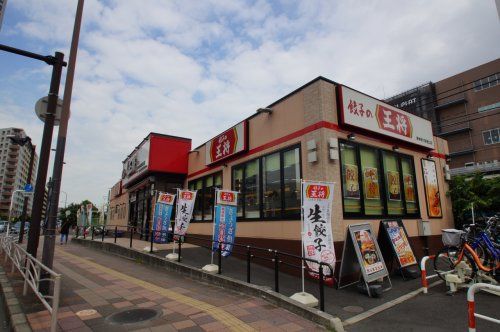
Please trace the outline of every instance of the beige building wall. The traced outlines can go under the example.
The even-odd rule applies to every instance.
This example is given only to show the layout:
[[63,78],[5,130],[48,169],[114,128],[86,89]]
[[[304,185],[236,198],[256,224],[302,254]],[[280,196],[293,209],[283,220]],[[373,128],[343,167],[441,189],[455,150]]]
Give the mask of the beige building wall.
[[[331,222],[335,242],[343,241],[346,233],[346,227],[351,224],[369,222],[377,233],[380,219],[344,219],[342,205],[340,161],[329,159],[329,138],[346,139],[351,131],[339,128],[335,86],[332,82],[322,79],[318,79],[287,97],[269,106],[274,110],[272,114],[258,114],[249,118],[249,152],[214,167],[206,167],[205,162],[205,144],[189,153],[189,170],[187,182],[220,171],[223,175],[223,189],[230,189],[232,167],[248,160],[300,143],[301,147],[301,166],[303,179],[335,182],[334,204]],[[446,195],[448,184],[444,179],[443,169],[445,165],[444,155],[448,153],[447,141],[435,137],[436,148],[434,152],[440,188],[443,217],[438,219],[428,219],[421,163],[421,159],[427,157],[428,152],[399,148],[401,153],[413,156],[421,219],[404,219],[404,223],[410,236],[418,236],[417,220],[430,220],[432,234],[437,235],[441,233],[441,229],[454,227],[450,200]],[[237,237],[264,239],[300,240],[300,220],[295,220],[271,221],[238,221]],[[392,151],[394,143],[367,135],[356,133],[356,142]],[[213,222],[191,222],[189,233],[211,235]],[[306,143],[313,138],[316,142],[318,162],[308,163]]]
[[111,226],[128,226],[128,218],[129,210],[128,212],[129,200],[129,195],[126,189],[122,187],[121,181],[118,181],[112,188],[110,194],[110,219],[108,225]]

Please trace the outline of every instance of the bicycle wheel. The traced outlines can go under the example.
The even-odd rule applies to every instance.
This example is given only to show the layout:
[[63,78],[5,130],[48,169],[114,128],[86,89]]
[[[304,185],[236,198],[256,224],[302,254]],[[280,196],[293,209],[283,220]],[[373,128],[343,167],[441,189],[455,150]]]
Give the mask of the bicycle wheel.
[[[478,269],[476,264],[472,256],[469,252],[465,251],[462,259],[457,265],[455,269],[460,270],[463,275],[464,280],[465,278],[465,283],[468,283],[474,279],[476,275]],[[460,272],[459,275],[460,277]]]
[[455,266],[458,259],[459,249],[456,247],[445,247],[440,249],[435,256],[434,263],[434,269],[438,276],[443,280],[445,280],[445,276],[455,270]]

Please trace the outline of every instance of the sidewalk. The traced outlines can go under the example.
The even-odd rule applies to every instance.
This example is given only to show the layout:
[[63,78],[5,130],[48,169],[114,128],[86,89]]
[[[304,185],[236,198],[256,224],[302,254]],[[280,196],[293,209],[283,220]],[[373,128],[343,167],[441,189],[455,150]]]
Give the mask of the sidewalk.
[[[272,305],[263,300],[193,280],[172,272],[157,270],[127,259],[68,243],[67,245],[56,245],[54,269],[63,276],[58,326],[61,331],[199,331],[317,331],[325,329],[283,309]],[[49,314],[34,296],[19,297],[33,331],[48,331],[50,320]],[[109,321],[109,315],[125,310],[138,308],[151,308],[157,311],[158,317],[146,322],[122,325],[114,324]],[[22,293],[22,282],[15,273],[8,275],[17,293]],[[6,270],[10,272],[10,266],[6,266]]]
[[[446,295],[446,286],[438,278],[431,280],[429,284],[439,283],[429,289],[429,294],[424,295],[420,292],[421,284],[420,278],[412,280],[403,280],[402,277],[392,275],[391,279],[393,288],[383,294],[382,298],[370,298],[363,294],[359,293],[355,285],[341,290],[325,287],[325,308],[327,313],[341,318],[347,331],[386,331],[390,329],[397,331],[464,331],[467,326],[467,311],[466,290],[461,290],[453,296]],[[205,248],[184,244],[182,250],[182,263],[200,268],[204,265],[210,263],[210,251]],[[477,294],[477,312],[499,319],[500,297],[481,292]],[[246,261],[231,256],[223,259],[222,265],[223,275],[246,282]],[[252,263],[251,268],[252,273],[251,278],[252,284],[266,286],[272,288],[274,284],[274,270]],[[301,289],[300,278],[283,273],[279,273],[280,293],[289,296]],[[479,330],[486,331],[500,330],[499,325],[483,320],[477,320]],[[306,280],[306,291],[319,298],[319,290],[316,281]],[[145,247],[149,248],[149,242],[133,239],[133,248],[142,251]],[[172,251],[160,250],[152,254],[163,257]],[[127,241],[116,243],[128,248],[131,242]],[[105,238],[105,242],[113,242],[113,238]],[[429,276],[433,267],[429,266]],[[164,245],[171,249],[172,244]]]

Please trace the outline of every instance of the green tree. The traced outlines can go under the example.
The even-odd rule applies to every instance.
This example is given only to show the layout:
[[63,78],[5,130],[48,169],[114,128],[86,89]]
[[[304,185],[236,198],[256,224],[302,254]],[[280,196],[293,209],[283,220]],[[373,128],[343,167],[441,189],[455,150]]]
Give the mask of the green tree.
[[462,176],[453,177],[450,183],[450,189],[448,193],[452,201],[452,206],[456,227],[460,228],[463,224],[471,221],[471,205],[473,204],[478,216],[483,212],[491,213],[500,211],[500,177],[489,179],[485,179],[482,173],[475,173],[472,177]]

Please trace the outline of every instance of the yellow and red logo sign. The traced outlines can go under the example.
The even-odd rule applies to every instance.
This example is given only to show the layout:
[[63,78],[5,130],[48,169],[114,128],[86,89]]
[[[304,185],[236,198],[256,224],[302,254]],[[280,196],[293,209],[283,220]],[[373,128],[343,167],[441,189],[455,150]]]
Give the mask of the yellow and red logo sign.
[[165,193],[160,193],[158,196],[158,203],[162,203],[169,204],[169,205],[173,204],[175,197],[176,196],[171,194]]
[[306,188],[306,196],[307,198],[316,199],[328,199],[330,194],[330,190],[328,186],[324,185],[308,185]]
[[186,200],[192,200],[194,195],[193,194],[192,192],[188,191],[184,191],[182,192],[181,193],[181,199]]

